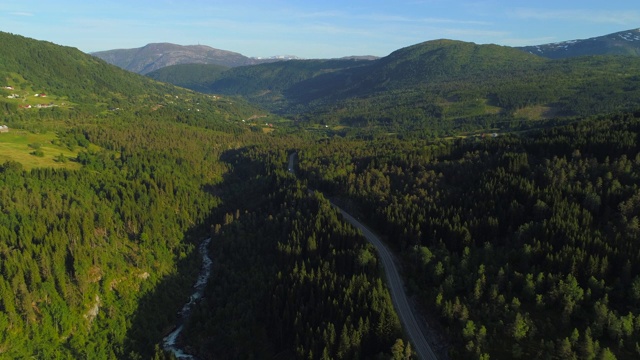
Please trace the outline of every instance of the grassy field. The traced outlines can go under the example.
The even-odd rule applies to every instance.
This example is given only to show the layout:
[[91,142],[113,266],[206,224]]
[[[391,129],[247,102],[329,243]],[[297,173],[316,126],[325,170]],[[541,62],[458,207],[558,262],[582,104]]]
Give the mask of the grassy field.
[[[77,151],[71,151],[64,147],[54,145],[50,142],[57,138],[56,134],[51,132],[38,134],[25,131],[12,129],[7,133],[0,133],[0,163],[10,160],[16,161],[22,163],[23,167],[28,170],[32,168],[39,167],[65,168],[74,169],[80,168],[80,164],[70,160],[77,156]],[[37,149],[41,151],[43,156],[37,156],[33,154]],[[59,160],[61,153],[66,160],[65,162]]]
[[557,110],[553,108],[548,106],[538,105],[529,106],[515,111],[514,116],[524,118],[531,120],[539,120],[550,119],[557,116]]

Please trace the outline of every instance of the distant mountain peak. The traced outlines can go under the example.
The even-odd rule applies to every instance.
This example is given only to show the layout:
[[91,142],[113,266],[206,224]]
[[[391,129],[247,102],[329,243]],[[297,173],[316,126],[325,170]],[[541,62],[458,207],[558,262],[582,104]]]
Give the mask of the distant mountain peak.
[[251,65],[267,62],[282,61],[297,58],[291,55],[266,58],[251,58],[236,52],[218,49],[205,45],[182,45],[163,42],[159,43],[150,43],[142,47],[129,49],[119,49],[96,52],[91,54],[109,63],[130,71],[142,74],[146,74],[167,66],[185,64],[211,64],[232,67]]
[[532,46],[518,47],[518,49],[540,56],[555,59],[591,55],[631,55],[640,56],[640,28],[635,28],[602,36],[585,39],[570,40],[539,45]]

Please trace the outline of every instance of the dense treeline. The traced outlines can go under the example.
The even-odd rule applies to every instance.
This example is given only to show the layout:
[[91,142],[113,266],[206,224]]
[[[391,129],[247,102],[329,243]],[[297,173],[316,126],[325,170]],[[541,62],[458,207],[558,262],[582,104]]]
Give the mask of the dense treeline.
[[420,295],[422,303],[435,316],[452,341],[451,356],[467,358],[635,358],[640,356],[640,279],[638,235],[638,187],[640,183],[640,113],[606,117],[524,134],[433,143],[401,141],[360,142],[335,139],[305,148],[300,154],[300,169],[312,186],[351,200],[354,211],[361,211],[401,254],[410,287]]
[[340,220],[338,213],[320,194],[308,194],[306,188],[291,174],[285,172],[286,153],[261,147],[231,152],[226,156],[233,169],[228,175],[225,199],[228,211],[212,229],[211,251],[214,262],[214,269],[203,300],[192,316],[185,335],[188,344],[202,358],[271,358],[348,359],[385,357],[392,352],[404,358],[410,356],[410,347],[404,347],[398,318],[394,311],[389,294],[383,283],[374,249],[348,224]]
[[[0,351],[3,357],[19,358],[33,356],[47,358],[108,358],[147,355],[175,318],[174,311],[165,311],[182,302],[181,292],[187,292],[189,280],[179,276],[195,276],[188,268],[197,268],[197,262],[192,259],[182,275],[176,273],[176,261],[191,258],[193,238],[187,238],[187,232],[201,227],[219,201],[210,190],[221,181],[225,168],[217,159],[226,146],[237,146],[238,138],[231,135],[164,121],[139,118],[137,122],[72,129],[60,135],[60,141],[69,146],[91,143],[102,145],[103,150],[82,150],[75,160],[84,165],[79,171],[44,169],[23,170],[19,163],[5,161],[0,170],[0,239],[0,320],[1,326]],[[133,334],[131,316],[138,311],[138,300],[171,274],[175,285],[163,302],[159,301],[156,309],[143,309],[156,313],[153,323],[142,324],[144,332]]]

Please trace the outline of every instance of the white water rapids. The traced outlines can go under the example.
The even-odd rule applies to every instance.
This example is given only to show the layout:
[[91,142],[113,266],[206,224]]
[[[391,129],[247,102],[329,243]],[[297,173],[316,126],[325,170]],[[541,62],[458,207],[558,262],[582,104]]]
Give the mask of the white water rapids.
[[209,255],[208,249],[211,239],[210,238],[203,240],[199,247],[199,251],[202,257],[202,265],[200,273],[194,286],[193,287],[195,291],[190,297],[188,302],[183,306],[180,312],[181,316],[177,325],[173,332],[172,332],[163,339],[163,348],[167,351],[172,352],[177,359],[197,359],[192,355],[188,354],[176,344],[177,339],[184,327],[185,322],[187,321],[191,314],[191,310],[194,304],[203,296],[205,287],[211,274],[212,261]]

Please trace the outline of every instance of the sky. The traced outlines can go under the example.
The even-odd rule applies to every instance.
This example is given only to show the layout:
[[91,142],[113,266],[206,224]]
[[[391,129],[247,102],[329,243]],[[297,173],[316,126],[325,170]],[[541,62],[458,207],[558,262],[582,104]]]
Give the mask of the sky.
[[73,47],[85,52],[142,47],[148,43],[167,42],[182,45],[206,45],[219,49],[237,52],[246,56],[261,57],[277,55],[293,55],[304,58],[333,58],[355,55],[385,56],[398,49],[426,41],[443,38],[485,44],[516,46],[534,45],[599,36],[640,27],[640,6],[636,0],[525,1],[515,0],[302,0],[105,0],[97,1],[75,0],[0,0],[0,31],[11,33]]

